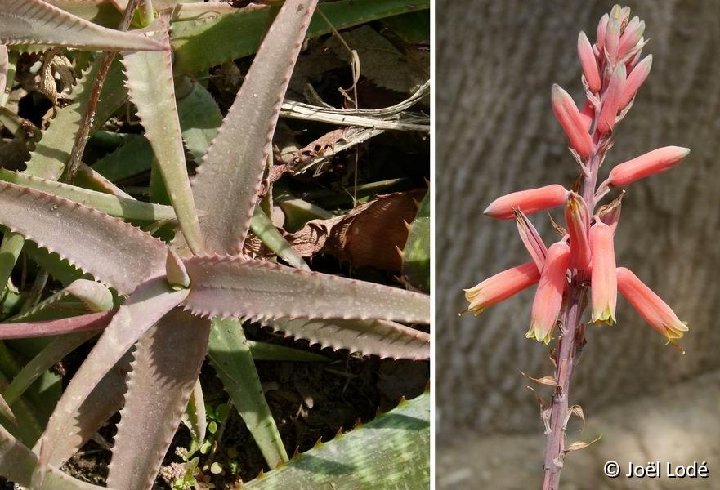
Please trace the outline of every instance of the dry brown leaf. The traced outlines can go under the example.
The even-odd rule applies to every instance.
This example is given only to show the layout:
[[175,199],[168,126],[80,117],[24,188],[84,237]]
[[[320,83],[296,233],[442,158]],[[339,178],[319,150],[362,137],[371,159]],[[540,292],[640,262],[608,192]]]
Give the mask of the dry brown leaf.
[[578,450],[583,449],[593,444],[602,438],[599,435],[597,438],[589,442],[578,441],[571,444],[565,448],[564,452],[566,453]]
[[549,386],[557,386],[557,381],[553,376],[547,375],[540,378],[535,378],[524,373],[525,372],[520,371],[522,375],[535,382],[541,384]]
[[314,220],[309,222],[299,231],[289,236],[288,240],[300,255],[305,257],[321,252],[330,253],[357,268],[368,266],[391,272],[399,272],[403,261],[397,250],[403,248],[408,236],[407,223],[412,221],[417,211],[418,203],[426,191],[420,189],[407,192],[380,195],[370,202],[356,207],[346,215],[328,220]]

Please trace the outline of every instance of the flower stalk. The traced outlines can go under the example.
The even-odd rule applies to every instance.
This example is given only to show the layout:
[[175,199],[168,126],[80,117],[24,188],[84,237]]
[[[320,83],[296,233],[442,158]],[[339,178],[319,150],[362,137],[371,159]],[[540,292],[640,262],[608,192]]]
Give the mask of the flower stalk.
[[[641,58],[645,25],[637,16],[630,19],[630,8],[616,6],[598,22],[596,43],[592,46],[584,33],[579,34],[577,48],[587,100],[580,110],[570,95],[555,83],[552,88],[552,109],[558,122],[565,132],[570,150],[581,169],[580,184],[571,191],[558,184],[511,193],[492,202],[484,213],[497,219],[517,219],[520,236],[533,261],[497,274],[465,292],[470,310],[476,313],[538,282],[527,337],[548,344],[556,327],[559,333],[553,353],[555,384],[550,408],[543,410],[546,432],[543,490],[557,490],[565,456],[572,448],[565,445],[566,426],[570,417],[569,399],[572,374],[580,348],[585,344],[582,320],[589,298],[592,304],[590,320],[597,325],[615,323],[615,310],[618,291],[631,304],[648,324],[674,344],[688,329],[672,310],[628,269],[616,266],[614,241],[625,187],[638,180],[674,168],[690,151],[674,145],[663,147],[617,165],[598,187],[599,170],[613,144],[616,127],[632,107],[635,96],[650,72],[652,57]],[[563,237],[547,249],[537,231],[524,215],[564,205],[566,228],[555,226]],[[604,196],[618,188],[622,189],[614,200],[597,208]]]

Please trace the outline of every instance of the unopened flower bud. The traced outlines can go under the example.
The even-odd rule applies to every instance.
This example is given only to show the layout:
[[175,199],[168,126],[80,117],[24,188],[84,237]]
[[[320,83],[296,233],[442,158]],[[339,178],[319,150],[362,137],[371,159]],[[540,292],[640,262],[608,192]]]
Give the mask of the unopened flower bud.
[[601,80],[596,59],[591,45],[585,33],[581,31],[578,38],[578,53],[585,79],[588,85],[589,90],[594,93],[598,93],[601,88]]
[[592,322],[606,323],[611,325],[615,323],[615,314],[617,295],[617,285],[613,229],[599,220],[591,227],[589,235],[592,260],[591,294],[592,298]]
[[579,154],[581,158],[586,159],[593,149],[593,142],[581,115],[571,96],[563,89],[555,83],[552,88],[552,108],[556,118],[564,130],[568,137],[570,145]]
[[593,103],[587,100],[580,112],[580,115],[585,131],[589,133],[594,119],[595,113],[595,109]]
[[567,285],[566,274],[570,257],[570,248],[563,240],[549,246],[546,262],[541,275],[537,291],[534,298],[531,316],[531,324],[526,336],[548,344],[552,337],[552,332],[561,310],[563,294]]
[[616,165],[611,171],[607,180],[614,186],[619,187],[624,187],[640,179],[659,173],[666,171],[678,164],[682,159],[690,153],[690,149],[676,146],[667,146],[652,151],[625,162]]
[[635,95],[647,78],[650,72],[652,63],[652,56],[648,55],[634,67],[627,77],[623,89],[618,108],[623,109]]
[[602,106],[598,123],[598,130],[603,134],[611,131],[615,125],[616,117],[620,108],[620,102],[623,92],[626,79],[626,73],[624,65],[620,64],[616,68],[611,76],[608,88],[602,100]]
[[653,329],[663,335],[671,342],[682,337],[689,329],[684,322],[680,321],[672,309],[631,271],[623,267],[618,267],[617,272],[618,289],[623,296]]
[[539,188],[523,190],[505,195],[496,199],[485,209],[484,214],[497,219],[511,219],[515,217],[514,209],[518,209],[526,214],[530,214],[550,208],[562,205],[565,203],[569,191],[562,186],[557,184],[553,184]]
[[620,38],[620,24],[618,20],[613,18],[611,14],[606,29],[605,41],[604,45],[606,54],[611,66],[615,65],[618,59],[619,44]]
[[611,19],[615,19],[621,27],[626,26],[631,12],[630,7],[622,7],[616,3],[611,9],[609,14]]
[[468,310],[477,315],[490,306],[499,303],[538,282],[540,274],[534,262],[529,262],[503,271],[483,281],[474,287],[464,290],[466,299],[469,303]]
[[618,57],[621,59],[625,57],[632,49],[636,47],[638,43],[641,39],[645,29],[645,22],[640,20],[636,15],[627,25],[621,37],[619,42]]
[[602,53],[605,46],[605,42],[608,22],[609,20],[609,14],[604,14],[601,18],[599,22],[597,27],[596,38],[596,45],[600,53]]

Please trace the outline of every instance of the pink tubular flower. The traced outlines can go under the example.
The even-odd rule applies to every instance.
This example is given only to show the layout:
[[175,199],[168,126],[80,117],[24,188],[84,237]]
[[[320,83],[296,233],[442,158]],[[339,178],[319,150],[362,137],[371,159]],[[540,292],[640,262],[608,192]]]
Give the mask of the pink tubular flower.
[[624,187],[640,179],[659,173],[666,171],[678,164],[682,159],[690,153],[689,149],[676,146],[667,146],[649,152],[630,160],[617,165],[611,171],[608,178],[609,183],[617,187]]
[[581,115],[571,96],[557,84],[553,84],[552,91],[552,108],[557,120],[563,128],[569,139],[570,146],[577,151],[581,158],[586,159],[593,149],[593,142]]
[[617,295],[617,284],[615,258],[613,228],[598,220],[590,229],[589,237],[592,256],[592,275],[591,282],[592,304],[592,322],[606,323],[611,325],[615,323],[615,314]]
[[527,263],[505,270],[485,280],[474,287],[464,290],[466,299],[469,302],[468,311],[472,311],[476,315],[480,314],[485,308],[503,301],[536,283],[540,278],[540,274],[537,267],[534,262],[527,262]]
[[514,209],[518,209],[527,214],[531,214],[545,209],[563,205],[567,199],[568,191],[562,185],[554,184],[539,188],[520,191],[505,195],[496,199],[485,209],[484,214],[497,219],[510,219],[515,218]]
[[598,93],[601,87],[601,80],[596,59],[591,45],[585,33],[581,31],[578,38],[578,53],[585,79],[591,92]]
[[664,336],[671,342],[682,337],[689,329],[684,322],[680,321],[670,307],[647,286],[639,280],[635,274],[627,268],[619,267],[617,271],[617,278],[619,291],[625,298],[650,326]]
[[589,213],[584,199],[579,195],[574,192],[570,192],[565,209],[566,224],[570,238],[570,268],[583,271],[589,269],[591,258],[591,254],[588,237],[589,227]]
[[614,126],[620,107],[620,101],[623,94],[624,87],[626,80],[626,73],[625,66],[621,64],[616,67],[611,77],[607,90],[602,101],[602,106],[598,123],[598,131],[604,134],[610,132]]
[[625,108],[630,101],[636,94],[639,89],[645,81],[650,72],[652,63],[652,57],[650,54],[632,68],[632,70],[629,74],[623,88],[623,92],[620,99],[619,108],[621,109]]
[[566,274],[570,258],[570,247],[562,241],[555,243],[549,247],[546,262],[541,275],[539,285],[534,298],[531,316],[531,324],[526,336],[548,344],[552,338],[552,332],[561,310],[563,296],[567,283]]

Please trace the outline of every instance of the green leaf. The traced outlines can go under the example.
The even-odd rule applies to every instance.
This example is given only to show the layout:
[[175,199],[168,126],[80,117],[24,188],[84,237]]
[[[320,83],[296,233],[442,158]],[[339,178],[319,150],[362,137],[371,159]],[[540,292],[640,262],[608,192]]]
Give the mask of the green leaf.
[[273,252],[291,266],[299,269],[310,270],[300,255],[296,252],[279,231],[259,206],[255,208],[253,217],[250,224],[250,227],[254,234]]
[[115,182],[131,177],[150,170],[155,155],[149,142],[144,136],[136,135],[128,135],[125,143],[116,150],[93,164],[92,168],[108,179]]
[[241,322],[233,319],[227,320],[213,319],[209,344],[209,359],[242,418],[253,436],[268,464],[272,468],[289,460],[263,392],[248,344],[243,333]]
[[[184,5],[173,24],[171,43],[176,56],[175,67],[177,73],[197,73],[219,64],[255,53],[259,46],[267,25],[270,8],[252,8],[231,10],[214,6],[194,6],[183,15]],[[336,29],[340,30],[382,18],[419,10],[426,10],[430,8],[430,0],[409,1],[405,0],[342,0],[337,2],[323,3],[320,7],[323,13]],[[306,34],[310,39],[333,31],[323,17],[315,16]]]
[[43,349],[29,362],[23,367],[13,379],[10,385],[5,388],[2,393],[8,403],[11,405],[46,371],[79,346],[97,334],[96,332],[84,332],[70,335],[61,336],[55,339],[51,342]]
[[176,91],[183,90],[184,94],[178,96],[177,105],[183,140],[188,151],[199,164],[207,149],[217,134],[218,129],[222,123],[223,118],[219,108],[211,94],[199,83],[187,77],[180,77],[180,82],[176,81],[176,85],[182,85],[182,89],[176,87]]
[[0,179],[9,182],[42,191],[52,195],[70,200],[101,211],[109,215],[119,217],[127,220],[146,221],[166,221],[175,219],[175,212],[171,207],[157,204],[143,202],[132,198],[120,197],[109,194],[70,185],[25,174],[0,169]]
[[51,277],[64,285],[69,284],[85,275],[82,271],[65,260],[61,258],[58,254],[49,252],[47,249],[39,247],[33,241],[26,241],[24,251],[30,259],[49,273]]
[[414,288],[429,293],[430,288],[430,212],[431,193],[429,189],[420,205],[416,217],[411,226],[407,241],[402,256],[403,260],[402,267],[402,273],[406,281]]
[[252,357],[256,361],[277,361],[300,362],[328,362],[330,359],[320,354],[281,345],[258,341],[247,341],[249,346]]
[[[49,126],[42,134],[42,138],[32,153],[27,165],[26,173],[35,176],[51,180],[58,180],[64,169],[74,145],[74,138],[68,136],[78,131],[82,117],[86,110],[89,97],[102,60],[98,59],[87,74],[80,80],[73,91],[73,102],[69,105],[58,110],[56,116],[51,121]],[[123,84],[122,65],[116,60],[112,65],[104,83],[94,121],[94,126],[104,123],[106,118],[120,106],[125,99],[126,94]]]
[[199,380],[197,380],[194,387],[187,405],[183,421],[190,430],[192,436],[192,440],[190,448],[190,452],[195,452],[205,439],[207,430],[207,416],[204,401],[203,389]]
[[[172,72],[172,60],[170,51],[124,53],[123,62],[126,69],[128,93],[135,106],[151,145],[183,234],[193,252],[199,253],[203,248],[198,217],[188,175],[176,104]],[[166,25],[163,38],[167,37]]]
[[411,44],[430,43],[431,19],[427,12],[411,12],[406,14],[390,17],[383,20],[382,23],[400,37],[406,43]]
[[257,479],[244,484],[244,488],[262,490],[280,489],[287,490],[314,490],[320,488],[331,488],[339,490],[348,490],[362,488],[407,488],[411,489],[430,488],[430,394],[426,393],[410,401],[403,401],[397,408],[350,432],[343,434],[328,442],[317,444],[313,449],[294,458],[286,465],[271,471]]

